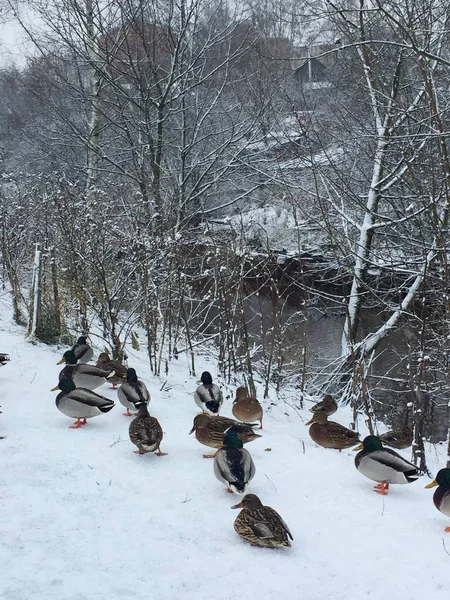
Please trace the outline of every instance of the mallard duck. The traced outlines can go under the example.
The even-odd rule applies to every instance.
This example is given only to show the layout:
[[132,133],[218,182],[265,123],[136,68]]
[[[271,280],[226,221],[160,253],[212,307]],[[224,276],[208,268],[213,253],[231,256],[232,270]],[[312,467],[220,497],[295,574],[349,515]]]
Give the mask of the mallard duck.
[[247,423],[256,421],[260,421],[260,425],[259,429],[263,428],[262,422],[263,418],[263,408],[256,398],[250,396],[246,387],[239,387],[236,391],[236,397],[233,403],[232,410],[233,415],[240,421]]
[[390,484],[407,484],[419,479],[419,473],[417,467],[413,464],[407,461],[400,455],[393,450],[384,447],[378,437],[370,435],[366,437],[360,445],[353,450],[362,450],[355,456],[355,465],[358,471],[368,478],[380,483],[374,487],[374,491],[382,495],[387,495]]
[[379,438],[383,444],[398,449],[404,449],[408,448],[412,445],[413,437],[413,430],[410,428],[406,428],[397,430],[389,431],[380,435]]
[[96,365],[100,369],[108,370],[111,374],[108,378],[108,382],[112,384],[113,389],[115,389],[117,385],[121,385],[126,381],[127,371],[127,367],[118,360],[111,359],[107,352],[101,352],[97,360]]
[[293,541],[293,537],[288,527],[279,514],[272,508],[268,506],[264,506],[258,496],[251,494],[246,494],[240,503],[230,507],[233,509],[242,509],[234,523],[234,529],[241,538],[252,545],[275,548],[282,547],[290,547],[291,545],[289,538]]
[[10,361],[10,359],[9,355],[4,353],[0,353],[0,364],[1,366],[5,366],[8,361]]
[[304,425],[311,425],[309,429],[309,434],[312,440],[319,445],[325,448],[337,449],[340,450],[351,447],[360,442],[359,436],[358,432],[349,429],[340,424],[332,421],[328,421],[327,415],[321,412],[315,413],[312,418]]
[[[442,513],[450,517],[450,468],[444,468],[439,470],[434,480],[425,486],[425,488],[431,488],[439,486],[434,492],[433,499],[435,507]],[[445,532],[450,532],[450,527],[445,527]]]
[[129,409],[135,409],[135,405],[140,402],[145,402],[147,405],[150,401],[150,394],[144,382],[138,379],[136,372],[134,368],[128,368],[126,375],[126,381],[121,385],[117,391],[119,400],[123,406],[127,409],[127,412],[122,414],[131,418],[132,414]]
[[223,401],[223,395],[218,385],[213,383],[211,374],[206,371],[201,374],[201,380],[202,384],[198,386],[194,394],[194,400],[201,410],[207,414],[214,416],[219,414]]
[[153,452],[158,456],[163,456],[167,454],[161,451],[160,446],[163,436],[163,431],[157,419],[149,414],[146,402],[139,402],[135,404],[138,409],[138,413],[135,419],[130,423],[129,430],[129,436],[132,443],[138,447],[138,451],[133,451],[138,454],[143,454]]
[[250,454],[247,450],[243,448],[243,443],[239,436],[239,432],[235,427],[231,427],[226,433],[223,440],[223,446],[218,451],[214,461],[214,473],[218,480],[224,483],[229,493],[235,493],[241,495],[245,495],[247,491],[249,483],[253,478],[255,474],[255,466]]
[[316,413],[320,413],[325,414],[327,417],[336,412],[338,407],[336,402],[331,395],[325,395],[322,401],[319,402],[310,408],[310,412]]
[[87,363],[94,358],[94,352],[90,345],[88,344],[85,335],[78,338],[77,342],[73,345],[71,349],[74,353],[77,359],[78,363],[83,364]]
[[[66,379],[72,379],[74,382],[76,387],[85,388],[92,390],[97,388],[104,384],[107,380],[106,378],[110,375],[110,371],[99,368],[96,366],[84,364],[77,364],[77,360],[73,351],[70,350],[65,352],[62,359],[56,364],[66,363],[66,367],[63,368],[59,374],[59,380]],[[58,389],[58,386],[52,390]]]
[[87,419],[109,412],[115,405],[114,401],[96,394],[90,389],[75,387],[75,383],[72,379],[62,378],[59,382],[57,389],[62,390],[57,396],[55,402],[58,409],[64,414],[69,417],[77,419],[76,423],[69,427],[75,429],[87,424]]
[[[189,434],[195,433],[196,439],[202,444],[214,448],[221,448],[222,446],[225,432],[231,427],[234,427],[243,443],[247,443],[263,436],[261,436],[255,433],[250,425],[239,423],[235,420],[220,416],[212,417],[202,412],[194,418],[193,426]],[[203,458],[214,458],[218,452],[211,454],[204,454]]]

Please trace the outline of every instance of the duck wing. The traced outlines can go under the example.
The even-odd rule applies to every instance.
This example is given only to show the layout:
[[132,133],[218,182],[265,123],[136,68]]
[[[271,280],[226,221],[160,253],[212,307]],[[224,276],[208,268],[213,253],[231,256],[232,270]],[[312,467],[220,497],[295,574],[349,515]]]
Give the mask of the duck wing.
[[77,364],[74,368],[76,373],[90,376],[101,377],[107,378],[110,374],[112,372],[103,368],[92,365],[82,364]]
[[137,418],[130,424],[130,428],[140,443],[151,446],[161,441],[163,436],[163,432],[158,420],[154,417],[149,417]]
[[119,388],[125,396],[127,401],[135,404],[140,402],[144,402],[148,404],[150,400],[150,395],[143,381],[131,382],[133,383],[127,382],[123,383],[121,387]]
[[410,475],[418,474],[418,468],[413,464],[406,460],[395,451],[388,448],[383,448],[383,449],[368,453],[367,456],[381,464],[403,473]]
[[99,408],[100,411],[102,408],[114,406],[114,401],[105,397],[101,396],[90,390],[86,388],[77,388],[68,393],[62,395],[66,397],[86,405]]

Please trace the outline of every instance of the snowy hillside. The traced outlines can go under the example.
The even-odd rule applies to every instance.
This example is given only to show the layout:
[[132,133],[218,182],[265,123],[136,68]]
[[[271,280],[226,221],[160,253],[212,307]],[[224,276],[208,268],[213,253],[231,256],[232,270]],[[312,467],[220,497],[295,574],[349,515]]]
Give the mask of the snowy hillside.
[[[161,448],[168,456],[136,455],[127,434],[129,423],[119,402],[111,412],[90,420],[87,426],[77,430],[68,429],[72,422],[56,409],[54,387],[60,368],[56,364],[65,349],[27,343],[23,330],[12,324],[5,297],[0,299],[0,351],[9,352],[12,361],[0,370],[1,397],[0,434],[7,437],[0,441],[1,478],[0,595],[1,600],[129,600],[190,598],[200,600],[240,598],[295,600],[359,600],[370,597],[404,600],[419,598],[447,599],[450,536],[443,531],[450,521],[433,506],[433,490],[425,490],[426,477],[411,485],[393,486],[386,498],[372,492],[372,483],[355,470],[352,450],[340,452],[319,448],[310,440],[305,422],[311,413],[294,411],[289,402],[279,401],[278,407],[265,400],[266,417],[263,438],[247,445],[258,469],[249,489],[278,511],[290,527],[295,541],[291,549],[275,550],[250,547],[238,538],[232,526],[238,512],[229,509],[240,498],[229,494],[213,475],[213,461],[201,458],[205,449],[188,433],[197,410],[191,395],[197,384],[182,359],[172,365],[165,391],[160,391],[165,379],[151,376],[143,352],[132,352],[129,359],[151,391],[150,413],[159,419],[166,433]],[[429,447],[429,464],[434,473],[444,464],[444,447]],[[117,400],[116,392],[104,386],[96,392]],[[332,419],[348,424],[347,411],[339,411]],[[231,416],[231,398],[225,401],[222,415]],[[216,376],[215,365],[199,362],[199,372],[206,367]]]

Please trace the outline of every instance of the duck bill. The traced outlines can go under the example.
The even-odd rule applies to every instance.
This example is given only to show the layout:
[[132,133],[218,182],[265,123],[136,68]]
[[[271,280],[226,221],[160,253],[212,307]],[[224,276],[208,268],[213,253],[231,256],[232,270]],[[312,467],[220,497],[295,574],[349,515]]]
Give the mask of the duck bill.
[[57,391],[59,390],[59,386],[56,386],[49,391]]
[[305,427],[306,426],[310,425],[316,422],[316,416],[314,415],[309,421],[305,423]]
[[63,358],[56,363],[58,365],[64,364],[66,362],[65,359],[66,358]]
[[237,504],[230,507],[232,509],[236,509],[243,508],[242,500],[241,502]]
[[436,481],[437,480],[433,480],[433,481],[426,485],[425,488],[431,488],[435,487],[439,485]]
[[361,443],[359,443],[356,447],[351,450],[355,451],[359,451],[363,449],[363,444]]
[[189,435],[193,433],[194,433],[195,430],[195,426],[190,430]]

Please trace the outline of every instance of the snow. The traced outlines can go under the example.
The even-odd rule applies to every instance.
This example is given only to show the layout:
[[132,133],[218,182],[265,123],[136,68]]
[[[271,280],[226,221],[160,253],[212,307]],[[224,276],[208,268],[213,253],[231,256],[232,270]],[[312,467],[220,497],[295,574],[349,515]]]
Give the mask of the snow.
[[[385,595],[390,600],[447,599],[450,536],[443,532],[450,521],[435,509],[426,477],[411,485],[393,486],[386,498],[372,493],[372,483],[355,470],[352,450],[337,452],[316,447],[303,423],[311,416],[307,409],[295,410],[295,393],[277,402],[275,395],[263,402],[266,412],[263,438],[247,445],[256,465],[256,475],[249,489],[281,514],[295,536],[292,549],[275,550],[250,547],[237,536],[232,525],[237,512],[229,509],[239,498],[228,494],[214,476],[212,461],[200,458],[205,449],[188,433],[197,410],[192,396],[198,378],[189,375],[186,356],[172,363],[164,391],[159,391],[166,379],[151,375],[144,354],[128,348],[130,366],[134,367],[151,392],[150,412],[160,420],[165,432],[161,450],[170,453],[165,457],[135,455],[127,434],[129,423],[119,402],[110,413],[93,418],[83,429],[69,430],[70,420],[56,409],[52,392],[60,367],[55,364],[65,349],[27,342],[24,330],[12,323],[8,299],[0,296],[0,351],[9,352],[12,361],[0,370],[2,413],[0,417],[0,470],[1,529],[0,544],[0,599],[5,600],[130,600],[185,598],[227,600],[231,597],[292,600],[354,600]],[[434,474],[444,465],[445,445],[428,446],[429,465]],[[209,356],[197,357],[197,373],[208,367],[217,381],[216,369]],[[222,414],[231,416],[231,396],[235,389],[224,385],[225,399]],[[348,426],[350,414],[347,408],[339,410],[332,418]],[[117,400],[116,392],[104,386],[96,392]]]
[[302,249],[306,248],[310,251],[323,246],[325,242],[320,227],[311,222],[300,220],[296,223],[291,207],[280,203],[279,205],[268,205],[259,208],[255,208],[228,216],[221,220],[208,220],[208,226],[213,230],[228,230],[239,231],[243,233],[247,239],[258,239],[262,247],[285,249],[292,257],[298,253],[300,243]]

